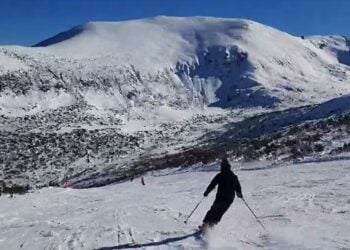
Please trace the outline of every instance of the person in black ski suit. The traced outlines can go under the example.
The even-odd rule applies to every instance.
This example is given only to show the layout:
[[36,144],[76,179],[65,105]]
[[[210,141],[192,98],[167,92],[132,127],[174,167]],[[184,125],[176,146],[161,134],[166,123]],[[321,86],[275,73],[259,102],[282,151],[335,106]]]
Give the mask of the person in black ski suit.
[[199,227],[204,229],[216,225],[221,219],[223,215],[228,209],[231,205],[234,199],[236,193],[238,197],[243,199],[243,197],[240,183],[237,176],[232,172],[231,167],[227,159],[223,158],[221,162],[221,172],[216,175],[211,182],[204,193],[205,198],[218,184],[218,188],[215,201],[206,215],[203,221],[203,226]]

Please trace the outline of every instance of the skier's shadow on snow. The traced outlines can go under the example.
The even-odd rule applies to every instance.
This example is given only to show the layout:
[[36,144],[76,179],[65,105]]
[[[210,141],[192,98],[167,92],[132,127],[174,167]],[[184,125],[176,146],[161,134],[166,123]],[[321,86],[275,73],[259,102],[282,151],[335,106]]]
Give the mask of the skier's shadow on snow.
[[125,249],[133,249],[145,247],[157,246],[164,245],[174,242],[183,240],[191,237],[195,237],[196,239],[200,239],[201,233],[199,232],[195,232],[187,235],[169,238],[164,239],[160,241],[154,242],[145,243],[141,244],[133,243],[129,243],[121,245],[108,247],[103,247],[95,249],[93,250],[106,250]]

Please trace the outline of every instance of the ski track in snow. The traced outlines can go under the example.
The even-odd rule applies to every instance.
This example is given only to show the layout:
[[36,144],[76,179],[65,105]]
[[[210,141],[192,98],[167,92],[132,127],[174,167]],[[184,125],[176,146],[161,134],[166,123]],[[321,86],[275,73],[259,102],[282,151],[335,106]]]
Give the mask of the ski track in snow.
[[145,176],[146,185],[142,186],[138,179],[120,184],[83,190],[52,188],[41,189],[29,194],[16,196],[12,199],[4,196],[0,197],[0,249],[97,249],[101,250],[120,249],[293,249],[350,249],[349,229],[350,225],[350,160],[299,164],[279,168],[237,172],[242,184],[245,199],[268,229],[265,233],[241,200],[236,198],[232,206],[224,216],[222,222],[204,238],[194,232],[215,198],[212,192],[186,224],[182,223],[198,201],[210,180],[217,172],[194,169],[174,174],[174,170],[165,170]]

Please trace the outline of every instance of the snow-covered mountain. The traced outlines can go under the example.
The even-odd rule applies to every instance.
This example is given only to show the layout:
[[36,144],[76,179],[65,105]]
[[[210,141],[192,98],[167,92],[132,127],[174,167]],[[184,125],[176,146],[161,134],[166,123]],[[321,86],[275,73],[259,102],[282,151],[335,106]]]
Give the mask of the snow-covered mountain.
[[[328,36],[296,37],[270,27],[249,20],[202,17],[181,18],[177,17],[157,17],[148,19],[119,22],[94,22],[79,26],[41,42],[32,47],[8,46],[0,47],[0,146],[2,174],[7,187],[13,186],[58,185],[67,177],[83,187],[106,184],[143,173],[147,170],[180,165],[202,160],[211,160],[215,155],[206,150],[226,151],[233,147],[233,142],[246,143],[247,147],[262,151],[257,156],[268,157],[275,133],[283,134],[315,119],[322,120],[328,126],[333,115],[338,122],[343,114],[348,119],[350,84],[350,38],[339,36]],[[347,135],[348,126],[332,127],[341,130],[337,135]],[[286,156],[274,155],[284,159],[290,156],[289,147],[284,147]],[[254,137],[263,141],[260,148],[253,144]],[[341,145],[328,147],[330,152],[348,142],[343,140]],[[235,156],[247,156],[247,152],[234,152]],[[323,130],[331,141],[334,136]]]
[[349,63],[349,38],[339,36],[300,38],[249,20],[200,17],[187,18],[169,17],[157,17],[148,19],[119,22],[94,22],[79,26],[39,43],[32,48],[13,46],[0,47],[0,105],[2,114],[15,116],[35,113],[39,111],[77,104],[87,110],[107,111],[111,109],[127,116],[131,107],[148,106],[152,109],[164,105],[177,109],[189,109],[195,107],[211,106],[220,107],[248,107],[283,108],[305,104],[317,103],[350,92]]
[[[328,36],[296,37],[255,22],[241,19],[157,17],[148,19],[120,22],[95,22],[79,26],[41,42],[32,47],[0,46],[0,249],[204,249],[349,249],[350,177],[350,39],[342,36]],[[222,222],[202,238],[194,230],[200,223],[213,198],[213,194],[203,201],[187,224],[183,223],[219,167],[215,160],[223,154],[228,156],[242,184],[244,196],[268,230],[263,231],[242,201],[237,199],[224,216]],[[5,193],[20,193],[47,186],[62,186],[66,179],[72,189],[48,188],[33,190],[24,195],[1,195]],[[143,175],[146,185],[142,185],[136,178]]]

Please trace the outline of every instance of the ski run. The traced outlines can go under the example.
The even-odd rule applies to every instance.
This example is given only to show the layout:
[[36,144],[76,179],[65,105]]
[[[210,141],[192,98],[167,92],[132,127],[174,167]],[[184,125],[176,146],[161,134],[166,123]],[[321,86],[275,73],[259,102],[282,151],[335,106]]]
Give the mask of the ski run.
[[233,165],[233,169],[240,179],[245,199],[266,227],[266,231],[258,224],[242,200],[236,197],[234,202],[219,224],[205,236],[199,235],[196,230],[213,201],[215,192],[211,193],[200,205],[185,225],[184,221],[198,201],[202,198],[202,194],[210,180],[219,170],[218,164],[198,165],[185,169],[175,169],[152,172],[144,177],[144,186],[139,178],[122,183],[92,189],[46,188],[37,190],[25,195],[16,195],[12,198],[5,196],[0,197],[0,248],[9,250],[16,249],[94,249],[102,250],[119,249],[296,249],[350,249],[349,221],[350,205],[350,160],[345,160],[294,164],[270,168],[268,162],[255,164]]

